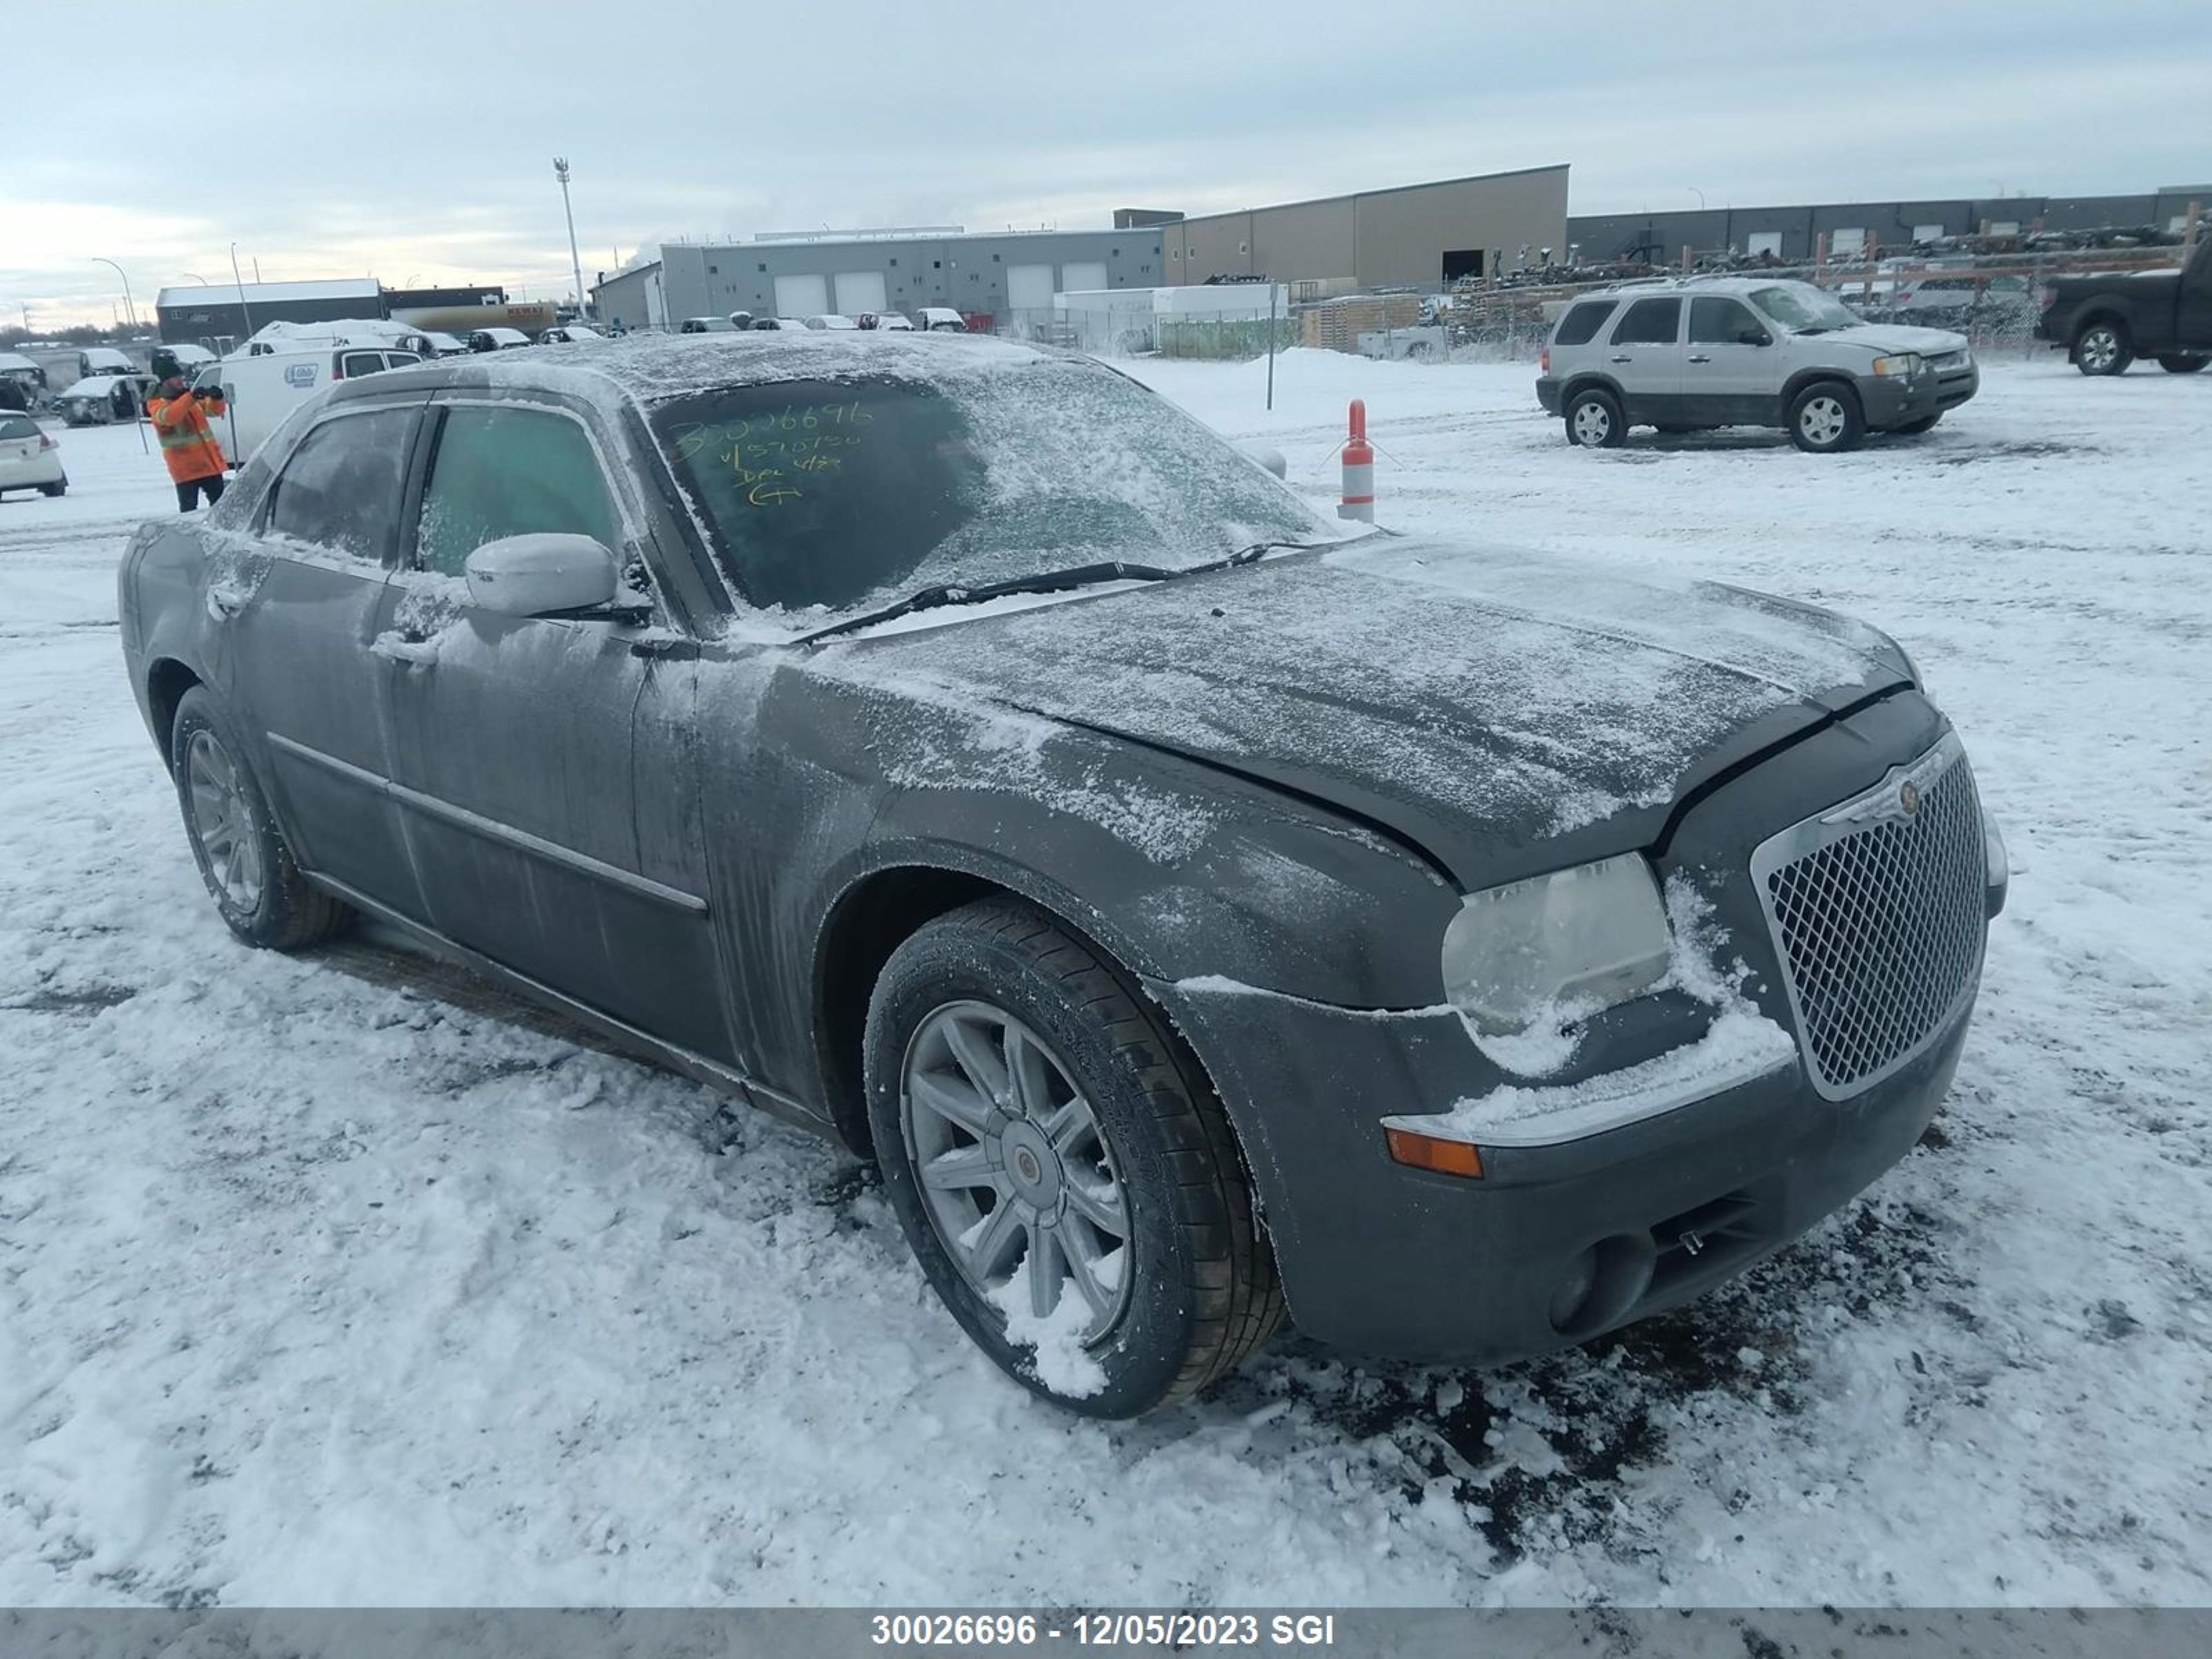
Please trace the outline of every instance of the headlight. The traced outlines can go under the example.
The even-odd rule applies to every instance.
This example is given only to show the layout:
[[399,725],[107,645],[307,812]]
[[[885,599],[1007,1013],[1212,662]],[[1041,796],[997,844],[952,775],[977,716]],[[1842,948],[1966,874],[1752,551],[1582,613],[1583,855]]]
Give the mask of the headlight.
[[1875,375],[1887,377],[1909,377],[1919,374],[1922,365],[1922,359],[1918,353],[1908,352],[1875,359],[1872,366]]
[[1636,996],[1662,981],[1668,970],[1671,938],[1661,896],[1650,866],[1640,854],[1629,854],[1470,895],[1447,929],[1441,955],[1446,997],[1478,1032],[1496,1036],[1525,1030],[1548,1006],[1572,1002],[1606,1007]]

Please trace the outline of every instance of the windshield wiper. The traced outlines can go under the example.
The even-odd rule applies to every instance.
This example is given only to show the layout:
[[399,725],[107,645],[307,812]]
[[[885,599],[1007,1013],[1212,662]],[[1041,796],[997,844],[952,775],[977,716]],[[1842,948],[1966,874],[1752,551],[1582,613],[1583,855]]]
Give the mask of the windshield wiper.
[[1012,594],[1056,592],[1112,580],[1163,580],[1184,573],[1153,565],[1113,561],[1090,563],[1044,573],[975,584],[947,583],[923,587],[888,605],[831,624],[801,637],[798,643],[809,643],[928,610],[970,604]]
[[1163,581],[1250,564],[1275,550],[1308,550],[1315,545],[1291,541],[1269,541],[1251,544],[1224,557],[1194,566],[1174,568],[1118,561],[1099,562],[1038,574],[974,584],[946,583],[923,587],[884,607],[838,622],[802,636],[796,643],[807,644],[929,610],[976,603],[1007,595],[1058,592],[1112,580]]

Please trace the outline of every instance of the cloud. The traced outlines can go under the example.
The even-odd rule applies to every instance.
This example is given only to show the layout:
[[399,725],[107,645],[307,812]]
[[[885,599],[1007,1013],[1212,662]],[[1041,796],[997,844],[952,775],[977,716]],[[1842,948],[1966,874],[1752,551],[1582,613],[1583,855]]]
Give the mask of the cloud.
[[[1574,212],[1731,204],[2138,191],[2203,173],[2201,64],[2212,59],[2212,9],[2161,0],[2103,0],[2093,9],[1963,0],[1911,13],[1586,0],[1568,10],[1322,0],[1131,0],[1081,11],[1023,0],[845,0],[834,12],[669,0],[628,12],[582,0],[535,0],[528,9],[372,0],[345,8],[235,0],[196,12],[195,27],[221,34],[220,74],[181,71],[126,96],[130,119],[50,127],[11,161],[0,210],[0,316],[28,298],[53,316],[106,317],[114,280],[91,252],[122,261],[141,300],[188,271],[227,279],[232,244],[266,276],[495,281],[548,296],[568,287],[567,234],[550,158],[568,155],[586,278],[650,238],[890,223],[1093,226],[1125,204],[1205,211],[1567,161]],[[148,41],[150,8],[80,0],[10,17],[13,62],[77,62],[88,40]]]

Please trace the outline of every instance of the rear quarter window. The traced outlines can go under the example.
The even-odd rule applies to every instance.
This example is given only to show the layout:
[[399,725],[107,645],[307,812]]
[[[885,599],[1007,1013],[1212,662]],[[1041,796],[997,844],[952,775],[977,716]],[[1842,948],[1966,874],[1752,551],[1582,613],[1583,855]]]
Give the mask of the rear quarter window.
[[16,440],[35,438],[40,435],[40,430],[33,422],[23,416],[13,413],[0,416],[0,440]]
[[1612,344],[1647,344],[1674,343],[1678,337],[1682,301],[1678,298],[1650,298],[1636,301],[1628,309],[1611,337]]
[[1589,343],[1617,307],[1618,301],[1583,301],[1571,307],[1561,318],[1553,343],[1559,345],[1577,345]]

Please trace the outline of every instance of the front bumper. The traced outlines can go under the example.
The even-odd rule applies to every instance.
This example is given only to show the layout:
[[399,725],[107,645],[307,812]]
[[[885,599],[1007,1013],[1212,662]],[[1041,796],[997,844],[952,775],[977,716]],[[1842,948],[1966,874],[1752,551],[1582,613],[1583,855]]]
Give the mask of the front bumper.
[[[1438,1174],[1396,1164],[1387,1151],[1383,1119],[1433,1114],[1496,1089],[1503,1079],[1449,1012],[1361,1013],[1260,993],[1206,992],[1158,981],[1149,986],[1193,1043],[1231,1107],[1259,1189],[1293,1319],[1313,1338],[1356,1353],[1443,1362],[1498,1364],[1567,1346],[1679,1304],[1729,1278],[1835,1211],[1909,1152],[1948,1091],[1972,1015],[1972,990],[1910,1061],[1844,1099],[1823,1098],[1796,1048],[1629,1121],[1565,1126],[1576,1138],[1471,1134],[1482,1156],[1480,1178]],[[1743,989],[1769,1020],[1794,1033],[1795,1020],[1748,866],[1750,848],[1816,805],[1875,786],[1896,756],[1921,754],[1943,734],[1942,719],[1917,692],[1900,692],[1804,739],[1686,811],[1656,860],[1663,872],[1696,884],[1748,974]],[[1684,1010],[1647,997],[1593,1021],[1581,1074],[1604,1079],[1680,1042]],[[1990,863],[1985,914],[2002,904],[2002,854]]]
[[[1270,1103],[1264,1136],[1247,1154],[1292,1197],[1265,1210],[1293,1320],[1308,1336],[1355,1354],[1437,1362],[1500,1364],[1557,1350],[1678,1304],[1735,1275],[1842,1206],[1910,1151],[1948,1091],[1968,1024],[1966,1015],[1904,1071],[1845,1103],[1822,1101],[1794,1058],[1779,1070],[1647,1121],[1552,1146],[1482,1147],[1484,1175],[1476,1181],[1408,1168],[1389,1159],[1378,1121],[1390,1102],[1449,1102],[1474,1050],[1455,1015],[1393,1019],[1305,1008],[1291,1021],[1265,997],[1223,997],[1175,1010],[1226,1091]],[[1593,1281],[1579,1297],[1569,1282]]]

